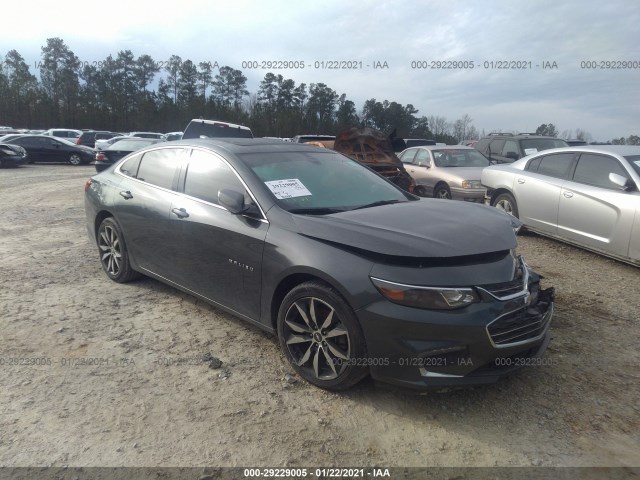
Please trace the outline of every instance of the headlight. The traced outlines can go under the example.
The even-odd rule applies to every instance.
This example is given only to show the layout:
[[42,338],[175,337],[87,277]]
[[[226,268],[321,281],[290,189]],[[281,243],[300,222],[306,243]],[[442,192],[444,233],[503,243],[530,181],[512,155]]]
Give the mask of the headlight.
[[473,289],[469,288],[443,288],[416,286],[400,284],[371,277],[373,284],[383,296],[392,302],[407,306],[426,309],[443,310],[448,310],[461,308],[481,300]]
[[481,182],[478,180],[463,180],[462,183],[462,188],[467,189],[478,189],[483,188]]

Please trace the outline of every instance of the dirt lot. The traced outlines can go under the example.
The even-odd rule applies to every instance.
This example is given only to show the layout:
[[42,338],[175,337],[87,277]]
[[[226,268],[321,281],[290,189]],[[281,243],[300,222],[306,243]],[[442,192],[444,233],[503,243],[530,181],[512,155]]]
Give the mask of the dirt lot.
[[[0,171],[0,202],[4,205],[0,223],[0,466],[457,466],[640,466],[640,448],[639,269],[531,234],[520,236],[520,250],[531,266],[545,277],[544,286],[555,286],[558,294],[552,341],[543,366],[531,367],[492,386],[422,395],[381,387],[367,382],[344,394],[330,394],[288,376],[290,370],[272,337],[187,295],[148,278],[124,286],[109,281],[101,269],[96,249],[87,239],[83,203],[83,183],[94,171],[92,166],[34,165]],[[223,361],[216,370],[201,358],[207,353]]]

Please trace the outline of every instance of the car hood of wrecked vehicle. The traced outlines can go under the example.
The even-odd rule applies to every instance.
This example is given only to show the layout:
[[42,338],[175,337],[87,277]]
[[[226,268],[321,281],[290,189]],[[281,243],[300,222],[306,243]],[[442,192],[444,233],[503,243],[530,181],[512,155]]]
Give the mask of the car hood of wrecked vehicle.
[[481,205],[440,199],[421,199],[421,200],[353,210],[324,216],[293,215],[299,234],[326,242],[384,255],[439,258],[467,256],[514,249],[517,245],[514,228],[519,225],[517,220],[496,209]]

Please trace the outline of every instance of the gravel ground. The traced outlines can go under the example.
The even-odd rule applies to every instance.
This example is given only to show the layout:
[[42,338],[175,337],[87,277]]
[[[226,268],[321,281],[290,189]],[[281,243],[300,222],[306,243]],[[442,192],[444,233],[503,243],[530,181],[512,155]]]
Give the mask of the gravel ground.
[[553,337],[543,365],[530,367],[494,385],[419,395],[366,382],[343,394],[328,393],[297,379],[285,361],[274,338],[186,294],[147,278],[124,286],[108,280],[86,235],[83,201],[84,181],[95,172],[92,166],[34,165],[0,171],[0,201],[5,207],[0,223],[0,466],[291,466],[640,466],[639,323],[640,300],[639,269],[532,234],[521,234],[518,247],[530,265],[544,276],[544,285],[557,287],[557,308],[552,328]]

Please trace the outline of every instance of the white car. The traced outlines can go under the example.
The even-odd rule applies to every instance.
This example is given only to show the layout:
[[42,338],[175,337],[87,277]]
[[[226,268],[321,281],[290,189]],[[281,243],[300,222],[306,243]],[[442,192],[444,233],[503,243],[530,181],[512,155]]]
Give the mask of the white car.
[[50,129],[41,133],[44,135],[59,137],[60,138],[71,139],[74,141],[82,134],[82,130],[70,129]]
[[117,142],[123,139],[137,138],[139,137],[135,137],[119,135],[108,139],[96,139],[95,144],[95,150],[104,150],[112,145]]
[[481,176],[481,183],[486,187],[489,203],[519,218],[525,228],[635,265],[640,267],[640,146],[599,145],[597,146],[571,147],[546,150],[523,158],[510,164],[493,165],[485,168]]

